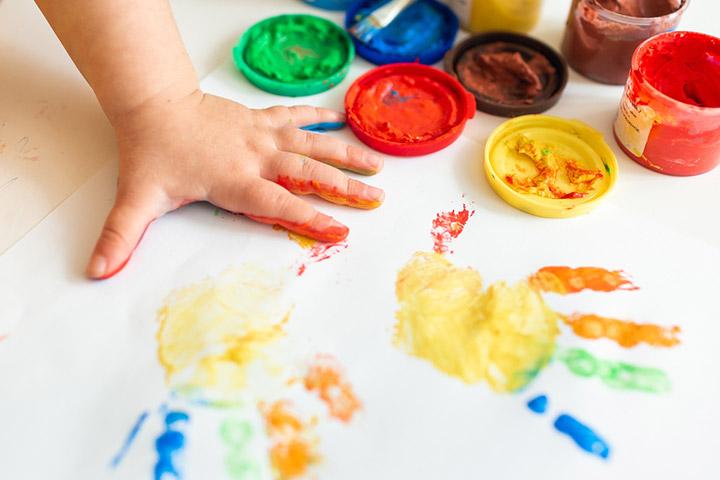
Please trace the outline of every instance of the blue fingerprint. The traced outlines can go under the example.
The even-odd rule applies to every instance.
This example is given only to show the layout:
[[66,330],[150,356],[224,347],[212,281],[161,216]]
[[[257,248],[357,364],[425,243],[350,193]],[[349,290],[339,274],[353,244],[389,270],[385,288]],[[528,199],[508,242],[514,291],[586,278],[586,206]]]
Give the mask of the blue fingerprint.
[[530,410],[538,414],[543,414],[547,411],[548,405],[548,397],[545,395],[540,395],[527,402],[527,405]]
[[143,411],[137,419],[135,423],[131,429],[124,443],[120,449],[112,459],[110,464],[112,468],[116,468],[124,458],[126,454],[145,421],[148,418],[149,414],[147,411]]
[[605,440],[604,440],[590,428],[571,416],[566,414],[562,414],[554,421],[554,427],[560,432],[572,438],[573,440],[580,448],[589,453],[607,460],[610,455],[610,447]]
[[171,411],[165,414],[165,421],[166,429],[156,440],[155,445],[158,457],[154,470],[154,476],[155,480],[162,480],[168,478],[181,479],[181,474],[175,463],[176,458],[185,446],[185,435],[179,428],[189,421],[189,414],[179,411]]
[[321,122],[323,123],[318,123],[301,127],[301,130],[318,133],[323,133],[325,132],[339,130],[345,127],[345,122]]

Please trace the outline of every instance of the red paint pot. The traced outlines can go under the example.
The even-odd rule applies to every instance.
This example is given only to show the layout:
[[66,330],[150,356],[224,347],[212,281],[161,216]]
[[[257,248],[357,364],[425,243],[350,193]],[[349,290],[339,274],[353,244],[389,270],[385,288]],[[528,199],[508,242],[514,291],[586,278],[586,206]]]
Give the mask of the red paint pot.
[[347,122],[358,138],[367,145],[383,153],[400,156],[417,156],[436,152],[450,145],[460,136],[468,119],[473,118],[476,109],[474,97],[454,78],[442,71],[425,65],[404,62],[376,68],[357,79],[349,89],[345,98]]
[[720,163],[720,38],[693,32],[670,32],[653,37],[640,45],[633,55],[632,66],[614,129],[615,137],[619,145],[633,160],[650,169],[670,175],[687,176],[700,174],[710,171]]

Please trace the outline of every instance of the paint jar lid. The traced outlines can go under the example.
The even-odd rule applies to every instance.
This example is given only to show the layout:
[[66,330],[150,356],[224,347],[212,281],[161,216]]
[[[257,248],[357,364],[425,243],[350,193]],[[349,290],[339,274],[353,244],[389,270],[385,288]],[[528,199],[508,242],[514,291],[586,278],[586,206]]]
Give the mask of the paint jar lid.
[[618,168],[615,155],[599,132],[582,122],[543,115],[527,115],[506,121],[492,133],[486,144],[484,163],[484,169],[490,185],[501,198],[514,207],[536,216],[552,218],[564,218],[577,216],[591,211],[611,190],[617,178]]
[[569,75],[567,63],[560,54],[544,43],[526,35],[503,32],[493,32],[471,36],[459,44],[445,56],[444,65],[445,70],[459,80],[476,97],[478,110],[494,115],[508,117],[541,113],[553,107],[559,100],[567,84]]
[[[370,43],[365,43],[354,37],[352,38],[359,56],[377,65],[417,62],[428,65],[438,63],[453,45],[459,29],[459,20],[453,11],[446,5],[435,0],[417,0],[401,12],[393,22],[376,35]],[[359,21],[378,8],[383,0],[358,0],[346,10],[345,26],[348,30]]]
[[388,154],[402,156],[415,156],[429,154],[447,147],[460,136],[468,119],[473,118],[475,111],[475,100],[456,79],[438,69],[415,63],[406,63],[377,67],[357,79],[350,87],[345,98],[345,106],[348,124],[359,139],[372,148]]
[[354,46],[347,32],[331,21],[313,15],[281,15],[266,19],[254,25],[245,32],[233,50],[235,65],[251,83],[261,89],[278,95],[296,97],[316,94],[327,90],[337,85],[346,77],[355,54]]
[[351,5],[355,0],[302,0],[306,3],[318,8],[321,8],[327,10],[339,11],[343,11]]

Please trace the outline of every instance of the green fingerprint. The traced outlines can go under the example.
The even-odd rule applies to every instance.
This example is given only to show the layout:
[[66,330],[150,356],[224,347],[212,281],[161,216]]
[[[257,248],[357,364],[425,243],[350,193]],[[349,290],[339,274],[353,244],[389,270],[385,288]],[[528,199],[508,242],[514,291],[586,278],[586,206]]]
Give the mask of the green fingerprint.
[[583,349],[566,349],[559,352],[556,359],[563,363],[573,374],[587,378],[597,377],[607,385],[615,389],[637,391],[649,393],[664,393],[670,390],[671,383],[666,373],[659,369],[634,365],[623,362],[599,359]]
[[220,437],[230,450],[225,458],[225,463],[228,475],[233,479],[238,480],[253,480],[261,478],[261,472],[259,466],[249,454],[247,448],[252,440],[254,433],[253,427],[248,421],[233,419],[227,419],[220,425]]

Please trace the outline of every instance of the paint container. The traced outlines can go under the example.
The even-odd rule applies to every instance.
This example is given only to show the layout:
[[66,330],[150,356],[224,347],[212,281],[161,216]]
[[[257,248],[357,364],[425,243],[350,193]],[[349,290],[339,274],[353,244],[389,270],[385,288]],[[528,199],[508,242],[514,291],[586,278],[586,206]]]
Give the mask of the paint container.
[[[352,38],[359,56],[377,65],[417,62],[428,65],[438,63],[452,46],[459,30],[459,20],[449,7],[435,0],[417,0],[399,14],[393,22],[374,37],[370,43],[363,43],[356,38]],[[348,8],[344,25],[349,28],[388,0],[359,0]]]
[[337,85],[346,77],[355,54],[354,46],[347,32],[332,22],[322,18],[310,15],[282,15],[266,19],[254,25],[244,33],[239,42],[233,49],[233,55],[236,67],[258,88],[274,94],[293,97],[311,95],[325,91]]
[[569,13],[562,47],[562,51],[571,67],[579,73],[597,82],[619,85],[625,84],[631,64],[633,52],[642,42],[655,35],[675,29],[688,6],[690,0],[574,0]]
[[344,11],[356,0],[302,0],[306,3],[312,6],[323,9],[327,10],[336,11]]
[[563,58],[549,46],[528,36],[503,32],[495,32],[470,37],[458,45],[445,56],[444,69],[460,81],[466,89],[475,95],[478,110],[498,116],[510,117],[545,112],[559,101],[568,81],[568,67]]
[[464,29],[476,33],[490,31],[509,31],[519,33],[526,33],[533,29],[539,19],[543,0],[444,0],[454,11],[459,18]]
[[700,174],[710,171],[720,163],[720,38],[693,32],[672,32],[656,36],[642,44],[634,54],[630,74],[614,128],[615,138],[627,155],[640,164],[650,169],[670,175],[687,176]]
[[581,122],[543,115],[528,115],[507,121],[498,127],[491,135],[486,144],[484,163],[485,172],[490,185],[501,198],[514,207],[536,216],[552,218],[566,218],[588,213],[603,199],[612,188],[617,178],[617,159],[600,132]]
[[456,140],[462,132],[468,119],[473,118],[476,109],[474,97],[455,79],[440,70],[419,64],[414,63],[390,65],[376,68],[357,79],[349,89],[344,100],[348,124],[359,139],[369,146],[381,152],[399,156],[413,156],[429,154],[445,148]]

